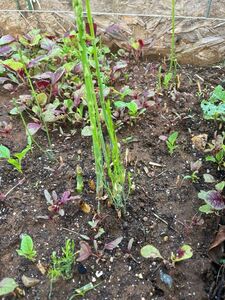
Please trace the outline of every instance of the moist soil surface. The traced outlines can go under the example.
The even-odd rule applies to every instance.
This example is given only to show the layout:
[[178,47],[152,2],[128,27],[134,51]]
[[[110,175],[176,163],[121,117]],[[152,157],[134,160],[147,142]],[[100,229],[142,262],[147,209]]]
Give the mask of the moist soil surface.
[[[222,66],[207,68],[182,67],[180,71],[180,87],[175,90],[154,96],[155,105],[147,109],[145,113],[131,122],[125,123],[118,133],[122,152],[129,148],[129,157],[127,161],[127,168],[132,174],[135,189],[129,197],[126,215],[119,218],[114,208],[107,205],[107,199],[101,202],[100,226],[106,231],[99,240],[99,249],[103,249],[104,244],[122,236],[123,240],[114,251],[105,251],[100,260],[92,256],[81,264],[75,263],[72,279],[67,281],[61,279],[53,284],[51,299],[67,300],[75,289],[88,283],[99,284],[95,289],[87,293],[82,299],[99,300],[128,299],[133,300],[152,299],[159,300],[224,299],[212,297],[215,279],[208,253],[208,249],[217,229],[219,218],[214,215],[201,215],[198,211],[199,206],[203,204],[197,195],[200,189],[208,188],[201,177],[208,169],[216,179],[221,180],[224,174],[210,163],[204,162],[199,174],[200,179],[196,184],[182,178],[190,172],[190,162],[203,158],[205,154],[192,145],[192,137],[204,133],[208,134],[208,139],[212,140],[214,132],[218,129],[218,123],[204,121],[200,105],[198,81],[203,91],[210,90],[218,84],[225,74]],[[81,129],[61,124],[61,131],[57,125],[50,128],[53,146],[54,160],[49,159],[47,155],[36,148],[23,160],[23,174],[19,173],[5,162],[1,161],[0,170],[0,192],[5,194],[23,179],[20,184],[0,202],[0,278],[11,277],[15,279],[25,294],[25,299],[36,300],[49,300],[50,282],[47,276],[43,274],[37,266],[38,261],[47,272],[52,251],[60,252],[67,238],[74,240],[76,251],[80,249],[81,234],[93,237],[96,233],[88,224],[96,215],[97,201],[90,185],[91,180],[95,180],[94,165],[91,149],[91,137],[81,137]],[[1,90],[0,99],[0,122],[12,123],[12,130],[8,133],[1,133],[1,143],[9,148],[12,152],[21,151],[26,145],[25,131],[19,118],[10,116],[8,112],[12,107],[11,99],[27,92],[20,89],[12,93]],[[69,189],[76,196],[76,168],[78,164],[82,167],[84,175],[84,189],[79,199],[67,203],[64,208],[66,214],[55,218],[49,210],[44,195],[44,190],[55,191],[60,194]],[[129,85],[140,91],[154,89],[156,85],[156,72],[158,64],[148,60],[135,64],[130,61]],[[158,248],[163,258],[170,258],[171,252],[175,253],[182,244],[189,244],[193,250],[193,257],[172,267],[158,259],[144,259],[140,254],[141,247],[147,244],[151,244]],[[37,255],[37,262],[31,262],[20,256],[16,252],[20,244],[20,236],[25,233],[29,234],[33,239]],[[174,131],[179,131],[178,146],[171,157],[164,142],[159,137],[163,135],[167,136]],[[40,283],[31,288],[25,288],[21,280],[22,275],[39,278]],[[169,275],[173,278],[172,288],[160,280],[160,271]],[[44,131],[35,137],[45,149],[47,145]],[[92,211],[87,214],[80,209],[80,200],[90,205]],[[130,253],[126,250],[130,238],[134,239]],[[131,137],[129,144],[125,142],[127,137]],[[5,299],[14,299],[13,294]]]

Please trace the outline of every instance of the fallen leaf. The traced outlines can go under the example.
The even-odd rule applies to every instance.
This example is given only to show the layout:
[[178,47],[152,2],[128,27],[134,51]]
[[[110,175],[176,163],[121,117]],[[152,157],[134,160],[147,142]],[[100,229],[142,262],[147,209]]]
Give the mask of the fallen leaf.
[[160,253],[158,249],[151,245],[147,245],[141,248],[141,255],[145,258],[154,258],[152,259],[159,258],[163,258]]
[[89,187],[92,191],[95,191],[96,190],[96,186],[94,180],[93,179],[89,179],[88,183]]
[[111,251],[117,247],[120,243],[122,241],[123,237],[120,237],[116,239],[106,244],[105,244],[104,248]]
[[91,248],[88,243],[84,241],[80,241],[80,246],[79,257],[77,259],[78,262],[81,262],[85,260],[90,256],[92,255],[92,251]]
[[91,208],[90,205],[83,201],[80,203],[80,210],[85,213],[88,214],[91,212]]
[[39,261],[36,265],[38,269],[41,273],[43,275],[47,274],[46,273],[46,269],[44,265]]
[[225,233],[225,225],[221,225],[220,224],[219,229],[211,245],[210,245],[208,253],[210,257],[215,263],[220,264],[220,260],[223,259],[224,259],[224,251]]
[[195,148],[200,151],[204,151],[207,143],[208,135],[206,134],[199,134],[201,135],[193,136],[191,140],[192,140],[192,143]]

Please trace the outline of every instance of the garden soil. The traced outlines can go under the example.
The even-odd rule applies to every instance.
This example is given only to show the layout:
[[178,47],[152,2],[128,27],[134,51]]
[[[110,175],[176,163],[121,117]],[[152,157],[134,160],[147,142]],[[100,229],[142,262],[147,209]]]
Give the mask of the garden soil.
[[[87,293],[82,299],[91,300],[208,300],[215,290],[218,283],[208,255],[208,249],[217,229],[219,218],[213,215],[201,215],[198,211],[199,206],[203,204],[197,195],[200,189],[208,188],[201,177],[199,182],[194,184],[182,178],[190,172],[190,162],[204,157],[204,153],[193,146],[191,137],[207,133],[210,141],[218,124],[203,120],[198,93],[199,83],[203,90],[210,90],[224,78],[225,69],[221,66],[216,66],[209,69],[189,67],[181,69],[180,88],[169,93],[154,95],[155,105],[147,109],[146,113],[136,119],[133,125],[125,123],[118,134],[123,154],[128,147],[130,153],[126,168],[132,173],[135,189],[128,199],[126,216],[119,218],[113,207],[108,207],[107,200],[101,201],[102,211],[99,222],[106,232],[100,239],[99,248],[103,248],[104,244],[122,236],[123,240],[117,249],[106,251],[100,260],[93,256],[82,263],[86,272],[80,272],[81,266],[76,262],[73,272],[73,279],[68,281],[60,280],[53,284],[51,300],[60,300],[69,299],[75,289],[88,283],[99,284],[95,289]],[[67,238],[73,239],[78,252],[81,233],[92,237],[95,233],[88,224],[96,213],[97,202],[90,186],[90,180],[95,180],[91,147],[91,137],[81,137],[80,128],[71,128],[61,123],[61,131],[57,125],[51,128],[53,143],[54,161],[35,148],[23,161],[23,173],[20,174],[7,164],[1,161],[0,170],[0,191],[5,194],[21,180],[25,180],[0,202],[0,278],[11,277],[17,281],[27,300],[47,300],[49,296],[50,283],[45,273],[49,267],[51,253],[55,251],[59,254]],[[78,163],[83,169],[85,184],[81,199],[91,206],[91,212],[87,214],[81,211],[79,201],[75,200],[65,205],[65,216],[46,219],[50,214],[44,195],[44,189],[55,191],[59,194],[70,189],[75,196],[76,176],[75,171]],[[8,114],[12,106],[11,99],[27,92],[19,89],[12,94],[1,90],[0,99],[0,122],[12,122],[12,130],[9,134],[1,133],[1,143],[10,148],[12,152],[20,151],[26,144],[24,129],[19,119]],[[140,91],[155,89],[158,64],[147,59],[137,64],[129,61],[129,85]],[[164,258],[168,259],[182,244],[189,244],[193,249],[193,257],[171,267],[159,260],[145,259],[140,256],[140,248],[147,244],[152,244],[157,247]],[[31,235],[37,252],[37,262],[33,263],[17,255],[16,251],[20,244],[20,236],[24,233]],[[158,137],[168,135],[175,130],[179,132],[178,147],[172,156],[168,154],[165,143]],[[25,288],[21,280],[22,275],[38,278],[41,282],[32,288]],[[160,272],[170,275],[173,280],[171,288],[160,279]],[[47,147],[44,133],[39,133],[37,140]],[[212,175],[220,181],[224,174],[213,169]],[[206,173],[208,168],[212,169],[210,164],[204,162],[200,174]],[[127,251],[127,244],[132,237],[134,242],[130,252]],[[14,299],[12,295],[4,299]]]

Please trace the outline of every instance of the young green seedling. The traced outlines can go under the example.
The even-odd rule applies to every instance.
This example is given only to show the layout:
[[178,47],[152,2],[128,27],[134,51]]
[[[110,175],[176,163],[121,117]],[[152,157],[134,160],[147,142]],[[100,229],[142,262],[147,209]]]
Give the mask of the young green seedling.
[[176,132],[174,132],[170,135],[166,141],[166,143],[168,150],[169,154],[172,155],[174,151],[178,146],[177,147],[176,143],[178,136],[179,133],[175,131]]
[[[172,251],[171,253],[170,260],[173,266],[174,266],[176,262],[178,262],[189,259],[190,258],[194,255],[193,254],[192,248],[188,245],[183,245],[177,250],[175,254]],[[163,257],[160,253],[159,250],[152,245],[147,245],[141,248],[141,255],[145,258],[151,258],[155,259],[157,258],[162,259],[165,263],[169,261],[169,258],[168,260]]]
[[36,255],[36,251],[34,249],[33,241],[31,237],[28,235],[23,233],[21,241],[20,249],[16,250],[18,254],[18,255],[23,256],[28,259],[32,261],[35,261]]
[[205,191],[201,190],[198,194],[198,198],[204,200],[205,202],[205,204],[199,207],[199,210],[200,212],[208,214],[217,212],[221,211],[225,209],[225,198],[223,194],[222,193],[224,189],[225,185],[225,181],[223,181],[215,185],[215,189],[213,190]]
[[11,154],[9,148],[3,145],[0,145],[0,159],[6,159],[8,163],[14,167],[15,169],[21,173],[22,173],[22,161],[25,156],[26,156],[27,152],[31,150],[31,139],[28,138],[28,143],[26,147],[20,152],[14,153],[11,157]]
[[64,248],[62,248],[62,256],[57,256],[56,252],[54,251],[51,256],[51,266],[48,272],[48,275],[52,282],[56,281],[61,277],[65,279],[69,279],[72,278],[73,272],[72,268],[75,261],[75,254],[76,256],[74,241],[67,239]]
[[194,183],[198,181],[199,180],[199,176],[197,175],[199,172],[200,167],[201,169],[202,163],[200,160],[197,161],[193,163],[192,161],[190,164],[190,168],[192,173],[189,175],[184,176],[184,180],[185,179],[191,180]]

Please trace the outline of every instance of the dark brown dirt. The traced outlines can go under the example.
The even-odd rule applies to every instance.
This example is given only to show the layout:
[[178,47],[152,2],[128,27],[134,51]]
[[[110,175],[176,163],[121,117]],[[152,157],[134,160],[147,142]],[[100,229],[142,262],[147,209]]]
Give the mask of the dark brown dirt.
[[[110,241],[120,236],[125,237],[117,250],[103,254],[105,259],[98,262],[93,256],[83,263],[88,272],[84,275],[80,275],[75,264],[73,279],[68,282],[61,280],[54,284],[52,298],[56,300],[68,299],[74,289],[93,281],[101,284],[94,290],[87,293],[83,299],[94,300],[112,300],[116,299],[133,300],[194,300],[208,299],[209,289],[213,279],[210,260],[207,255],[208,248],[217,227],[217,220],[215,216],[201,216],[198,212],[198,208],[202,203],[196,195],[204,185],[202,178],[198,184],[182,181],[182,176],[189,174],[189,163],[203,157],[204,154],[192,148],[191,137],[206,132],[211,138],[217,127],[215,123],[204,122],[197,95],[197,74],[203,78],[202,89],[219,84],[224,74],[224,68],[196,69],[185,67],[181,73],[181,87],[176,93],[157,97],[158,106],[148,110],[145,115],[140,117],[133,126],[127,124],[119,133],[120,140],[132,136],[136,142],[125,144],[121,142],[123,153],[128,146],[131,156],[128,168],[132,173],[136,189],[130,197],[127,207],[127,216],[118,220],[115,210],[103,204],[103,219],[101,224],[106,233],[101,237],[102,243]],[[52,132],[55,161],[50,160],[36,149],[28,155],[23,164],[23,171],[21,175],[3,161],[0,166],[1,192],[5,193],[18,183],[20,179],[25,178],[25,182],[8,195],[6,199],[0,202],[0,278],[13,277],[25,291],[25,299],[34,300],[48,300],[49,287],[50,283],[46,276],[42,275],[35,264],[17,255],[16,251],[19,247],[21,233],[28,233],[33,237],[39,260],[45,267],[49,264],[52,251],[59,252],[67,237],[75,240],[76,250],[79,250],[79,234],[91,235],[92,231],[87,223],[93,218],[97,205],[94,195],[88,186],[88,179],[94,179],[93,159],[91,155],[91,139],[82,137],[79,128],[73,136],[68,129],[64,128],[64,136],[56,128]],[[77,201],[69,202],[65,208],[65,216],[48,220],[37,218],[49,214],[44,194],[44,189],[55,190],[60,194],[66,190],[74,191],[76,182],[75,168],[78,163],[82,165],[85,181],[85,188],[81,198],[92,207],[92,213],[86,214],[80,211]],[[14,152],[22,149],[26,142],[23,126],[19,120],[8,115],[11,105],[10,100],[14,95],[7,94],[2,91],[0,97],[0,121],[12,122],[14,128],[10,134],[1,135],[1,143],[7,146]],[[168,268],[159,262],[145,259],[140,256],[141,247],[149,243],[154,244],[165,258],[169,258],[171,253],[176,251],[183,244],[189,244],[193,249],[194,254],[192,259],[176,264],[175,268]],[[130,74],[129,84],[135,85],[138,90],[148,89],[155,86],[155,75],[152,71],[154,64],[150,62],[143,62]],[[175,130],[179,131],[179,147],[171,158],[168,153],[164,142],[159,139],[159,135],[168,134]],[[21,279],[23,274],[39,278],[41,283],[30,289],[24,288]],[[159,274],[160,269],[172,276],[174,285],[171,289],[161,282]],[[126,256],[127,243],[131,238],[135,238],[131,252],[136,261]],[[199,174],[203,174],[211,165],[204,164]],[[46,143],[43,132],[38,137],[42,145]],[[202,221],[200,226],[194,222],[197,216]],[[95,274],[101,270],[103,274],[99,279]],[[218,178],[223,174],[214,171]],[[156,167],[151,163],[161,164]]]

